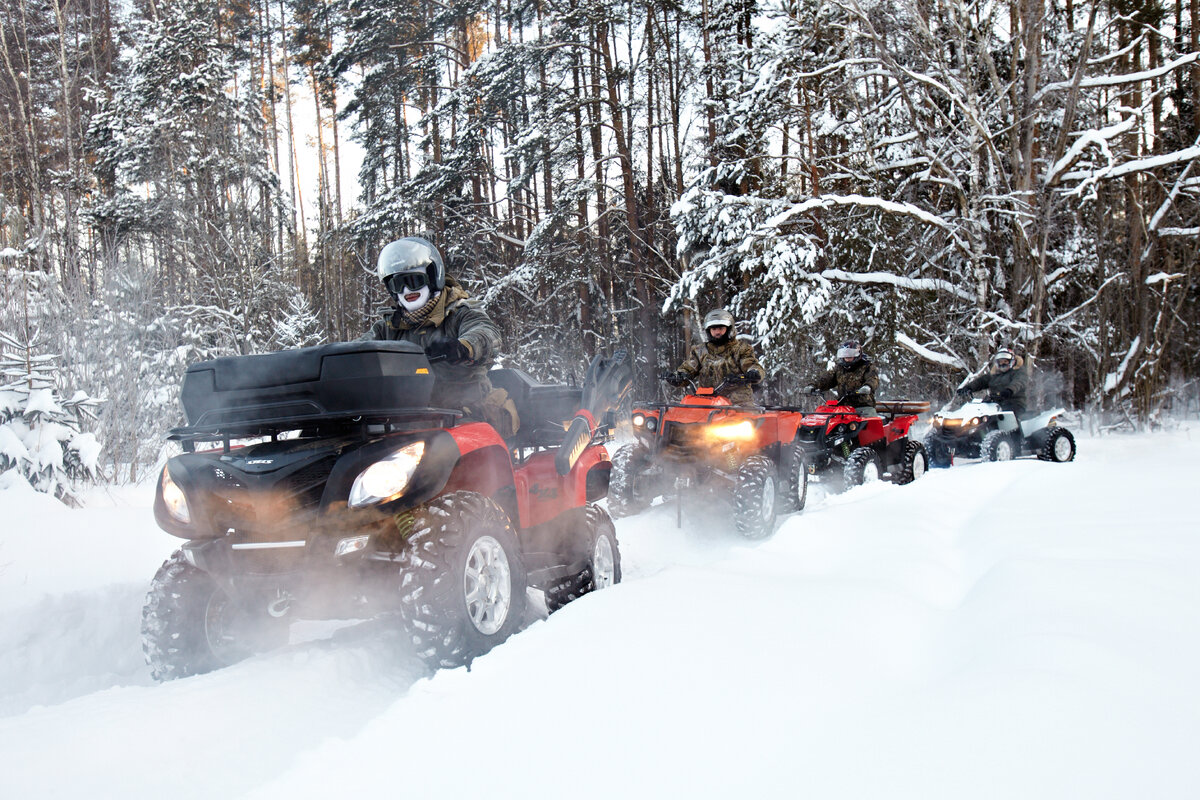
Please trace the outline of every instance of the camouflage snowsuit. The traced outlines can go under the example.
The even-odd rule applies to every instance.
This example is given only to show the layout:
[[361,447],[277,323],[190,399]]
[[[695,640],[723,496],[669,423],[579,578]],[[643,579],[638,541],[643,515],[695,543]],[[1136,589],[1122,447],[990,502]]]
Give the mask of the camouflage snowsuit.
[[[751,344],[737,338],[731,334],[728,340],[720,343],[709,342],[693,346],[678,371],[688,376],[700,387],[717,387],[727,378],[741,375],[751,369],[757,370],[760,376],[766,373],[759,362]],[[753,391],[749,385],[739,385],[726,388],[720,392],[736,405],[753,405]]]
[[[834,368],[824,372],[813,382],[817,390],[835,390],[839,399],[849,395],[848,401],[857,408],[875,408],[875,393],[879,385],[877,370],[868,358],[864,356],[847,368],[839,362]],[[869,391],[862,394],[857,393],[862,386],[869,387]]]

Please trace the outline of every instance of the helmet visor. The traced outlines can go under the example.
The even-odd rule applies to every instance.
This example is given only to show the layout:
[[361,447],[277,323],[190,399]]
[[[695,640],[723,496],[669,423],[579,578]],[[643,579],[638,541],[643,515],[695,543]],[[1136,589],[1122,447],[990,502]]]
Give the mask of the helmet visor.
[[858,358],[861,354],[861,347],[859,342],[855,340],[849,340],[840,345],[837,352],[837,358],[843,360]]

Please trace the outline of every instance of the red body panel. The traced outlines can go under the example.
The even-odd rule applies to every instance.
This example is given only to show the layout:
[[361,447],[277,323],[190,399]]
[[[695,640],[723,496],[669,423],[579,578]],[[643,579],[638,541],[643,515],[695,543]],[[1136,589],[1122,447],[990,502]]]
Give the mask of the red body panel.
[[565,511],[582,506],[586,503],[586,485],[588,473],[595,465],[610,461],[606,448],[602,446],[592,446],[587,448],[567,475],[559,477],[555,464],[555,451],[544,451],[534,454],[521,466],[513,470],[521,527],[527,527],[547,522]]
[[824,425],[826,433],[830,433],[836,425],[848,423],[863,423],[863,427],[858,434],[859,445],[867,446],[882,440],[889,444],[907,436],[912,424],[918,419],[920,415],[897,415],[885,423],[882,417],[861,417],[855,407],[823,403],[811,413],[804,416],[801,424],[805,427],[818,427]]

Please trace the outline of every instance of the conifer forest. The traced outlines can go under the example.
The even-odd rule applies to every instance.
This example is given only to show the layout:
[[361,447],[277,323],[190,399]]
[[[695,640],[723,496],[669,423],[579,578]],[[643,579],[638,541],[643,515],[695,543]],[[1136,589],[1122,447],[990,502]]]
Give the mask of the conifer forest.
[[[304,0],[0,0],[0,423],[49,424],[67,456],[59,468],[92,464],[111,481],[141,477],[156,462],[165,430],[181,422],[177,384],[191,361],[358,338],[389,302],[373,271],[379,248],[399,236],[426,235],[505,334],[503,363],[549,381],[579,380],[589,357],[624,346],[634,355],[638,398],[667,397],[662,378],[702,336],[698,322],[712,307],[728,307],[768,369],[759,402],[791,403],[844,339],[858,338],[881,372],[883,397],[943,401],[1001,345],[1013,347],[1034,365],[1038,398],[1084,412],[1096,427],[1148,428],[1200,407],[1200,0]],[[316,141],[316,185],[298,182],[298,139]],[[11,466],[17,447],[0,447],[0,473]]]

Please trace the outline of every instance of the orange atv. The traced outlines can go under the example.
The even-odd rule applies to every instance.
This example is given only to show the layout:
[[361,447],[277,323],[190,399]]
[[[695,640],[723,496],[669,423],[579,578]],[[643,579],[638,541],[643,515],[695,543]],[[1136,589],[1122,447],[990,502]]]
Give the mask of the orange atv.
[[689,381],[689,390],[680,403],[636,404],[631,417],[636,441],[620,447],[613,456],[608,496],[609,512],[616,518],[644,511],[656,498],[674,492],[681,509],[685,492],[712,497],[731,503],[735,529],[750,540],[766,537],[773,531],[778,511],[801,511],[806,501],[807,476],[796,435],[803,414],[796,410],[734,405],[719,393],[736,382],[735,378],[715,388],[699,388]]

